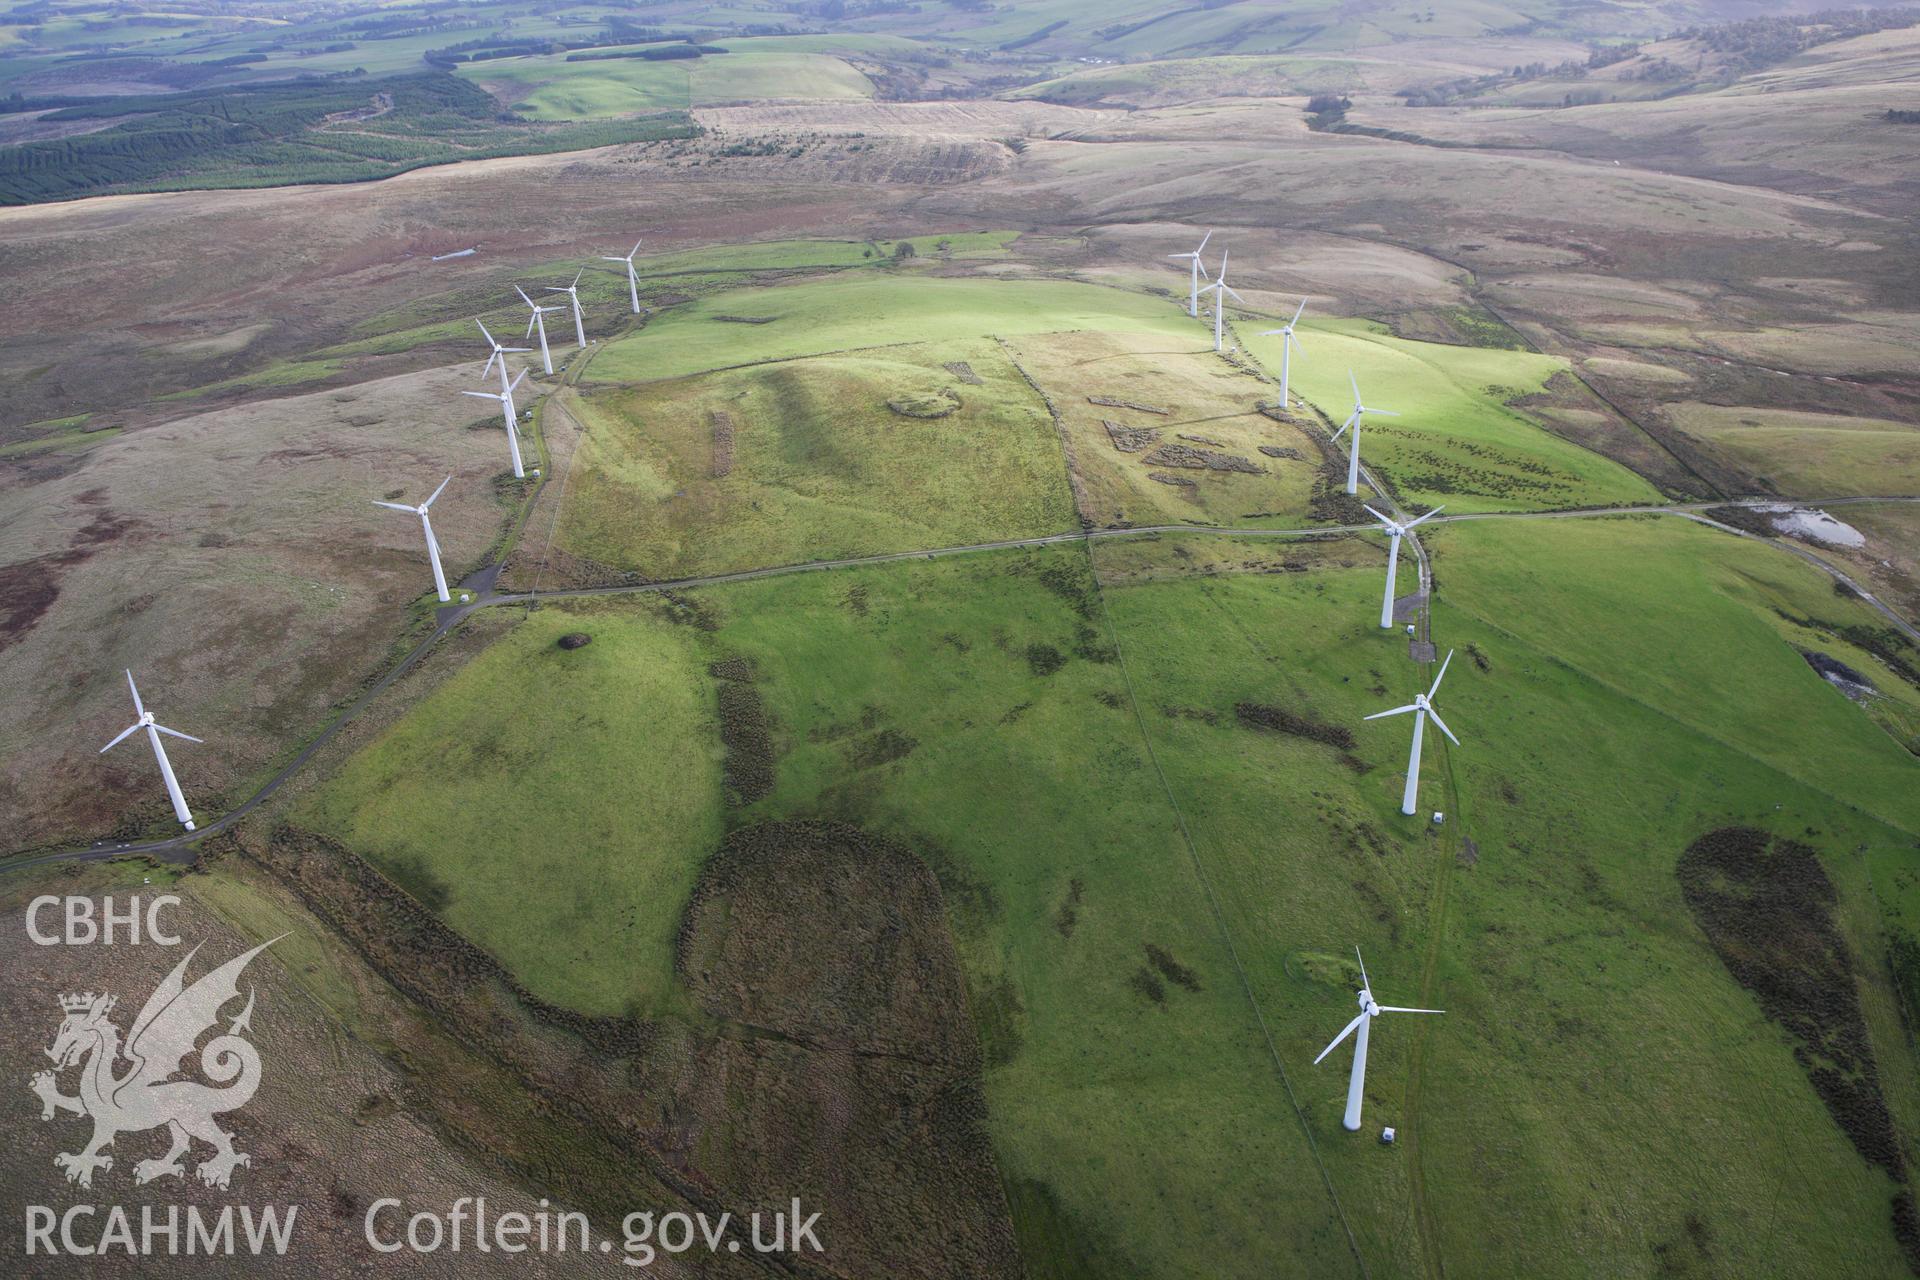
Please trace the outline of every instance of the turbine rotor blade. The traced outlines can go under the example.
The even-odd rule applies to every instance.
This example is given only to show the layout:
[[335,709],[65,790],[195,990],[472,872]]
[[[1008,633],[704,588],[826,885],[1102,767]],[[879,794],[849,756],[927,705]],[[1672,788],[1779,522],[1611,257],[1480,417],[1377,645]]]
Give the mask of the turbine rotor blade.
[[1381,1012],[1398,1012],[1422,1014],[1443,1014],[1445,1010],[1387,1006],[1379,1006]]
[[463,391],[461,394],[478,398],[487,398],[497,400],[501,399],[499,393],[467,391]]
[[129,668],[126,672],[127,680],[137,714],[144,715],[144,707]]
[[418,510],[423,511],[431,506],[433,502],[437,499],[451,481],[450,473],[433,492],[427,500],[421,504]]
[[410,506],[393,502],[378,500],[372,500],[372,505],[401,511],[413,514],[417,513],[417,508]]
[[523,341],[531,337],[537,321],[540,309],[536,307],[533,314],[530,317],[523,335]]
[[1350,367],[1350,382],[1352,386],[1356,411],[1359,412],[1363,402],[1357,384],[1357,377]]
[[169,728],[155,723],[154,727],[157,732],[165,734],[191,742],[204,744],[204,740]]
[[1443,505],[1434,508],[1410,522],[1404,527],[1409,529],[1431,518],[1444,509],[1444,503]]
[[576,288],[578,283],[584,272],[584,268],[582,268],[576,275],[574,282],[568,286],[569,290]]
[[1342,1043],[1361,1023],[1368,1016],[1363,1012],[1353,1019],[1342,1031],[1314,1060],[1315,1066]]
[[1450,650],[1439,671],[1427,696],[1430,699],[1434,697],[1443,679],[1454,652]]
[[1429,703],[1427,710],[1429,716],[1440,730],[1457,746],[1461,745],[1458,739],[1451,731]]
[[518,387],[526,375],[526,370],[523,369],[513,380],[509,385],[508,390],[509,392]]
[[1356,958],[1358,962],[1362,977],[1363,986],[1367,988],[1370,993],[1371,990],[1370,982],[1367,976],[1364,965],[1364,960],[1360,949],[1356,944]]
[[1220,287],[1226,294],[1230,295],[1237,301],[1244,303],[1245,299],[1221,280]]
[[476,318],[476,324],[491,345],[497,350],[499,345],[493,338],[491,334],[483,323]]
[[1388,518],[1366,504],[1362,504],[1363,508],[1388,527],[1396,527],[1393,521]]
[[1362,717],[1366,720],[1373,720],[1397,715],[1418,710],[1418,704],[1409,704],[1404,706]]
[[1213,233],[1211,228],[1204,235],[1201,243],[1195,252],[1196,257],[1199,253],[1203,252]]
[[1297,324],[1304,311],[1307,299],[1303,298],[1300,303],[1293,320],[1288,323],[1288,329],[1291,330],[1294,325]]
[[1380,416],[1398,417],[1403,415],[1398,411],[1390,411],[1378,409],[1370,407],[1366,407],[1363,411],[1369,414]]
[[133,734],[142,727],[141,722],[136,722],[118,735],[111,741],[100,749],[99,753],[103,754]]
[[524,292],[517,284],[513,287],[526,304],[531,307],[536,306]]

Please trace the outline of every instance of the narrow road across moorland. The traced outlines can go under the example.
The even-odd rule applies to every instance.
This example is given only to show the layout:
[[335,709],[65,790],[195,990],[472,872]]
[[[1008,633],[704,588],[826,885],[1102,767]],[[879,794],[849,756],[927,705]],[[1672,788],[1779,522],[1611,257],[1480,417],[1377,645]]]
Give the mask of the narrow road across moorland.
[[[419,663],[447,633],[478,609],[567,599],[668,592],[783,576],[1052,545],[1180,534],[1258,538],[1307,538],[1374,531],[1373,523],[1278,529],[1185,525],[1164,525],[1070,531],[1041,536],[791,564],[662,581],[613,586],[483,594],[469,604],[438,610],[435,630],[352,703],[241,805],[188,834],[153,841],[99,844],[0,860],[0,874],[51,863],[97,861],[126,856],[146,856],[183,864],[193,860],[193,846],[232,827],[266,801],[379,696]],[[1893,495],[1880,497],[1778,498],[1529,512],[1441,514],[1425,526],[1471,521],[1605,518],[1624,515],[1672,515],[1786,550],[1848,586],[1906,636],[1920,645],[1920,631],[1844,573],[1808,550],[1723,524],[1701,514],[1718,507],[1776,505],[1820,507],[1920,502],[1920,495]],[[1431,589],[1427,555],[1417,536],[1407,538],[1419,562],[1422,591]],[[467,580],[492,581],[486,569]]]

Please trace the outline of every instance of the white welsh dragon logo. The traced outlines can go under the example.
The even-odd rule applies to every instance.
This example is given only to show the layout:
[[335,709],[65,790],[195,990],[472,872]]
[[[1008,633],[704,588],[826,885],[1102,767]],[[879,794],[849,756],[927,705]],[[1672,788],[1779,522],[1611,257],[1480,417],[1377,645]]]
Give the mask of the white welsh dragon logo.
[[[54,1162],[71,1182],[90,1188],[94,1170],[110,1170],[114,1160],[101,1152],[120,1134],[167,1126],[173,1144],[163,1157],[139,1161],[134,1168],[136,1183],[185,1174],[184,1158],[194,1138],[214,1147],[214,1154],[197,1165],[196,1176],[208,1186],[228,1187],[234,1168],[252,1163],[249,1156],[233,1149],[232,1136],[217,1125],[213,1116],[238,1109],[253,1097],[261,1078],[259,1053],[241,1033],[249,1031],[255,996],[250,988],[246,1005],[222,1033],[198,1049],[201,1073],[218,1087],[174,1077],[204,1031],[217,1026],[220,1009],[239,996],[238,979],[245,966],[278,937],[239,956],[187,986],[182,978],[198,946],[159,984],[133,1023],[123,1050],[120,1030],[109,1018],[117,999],[107,994],[64,995],[59,1000],[65,1016],[48,1055],[57,1067],[34,1074],[29,1087],[43,1102],[42,1120],[51,1120],[59,1110],[93,1118],[93,1139],[80,1152],[56,1154]],[[78,1064],[80,1071],[77,1096],[61,1095],[55,1074]],[[122,1058],[131,1065],[121,1075],[114,1072]]]

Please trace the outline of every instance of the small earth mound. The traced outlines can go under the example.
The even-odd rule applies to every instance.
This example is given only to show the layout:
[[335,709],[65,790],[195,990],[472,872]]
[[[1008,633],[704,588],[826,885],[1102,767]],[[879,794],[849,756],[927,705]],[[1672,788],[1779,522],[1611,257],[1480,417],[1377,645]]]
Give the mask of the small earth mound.
[[893,397],[887,401],[888,408],[897,414],[918,419],[936,419],[945,417],[957,411],[962,405],[958,395],[949,388],[937,392],[910,394]]
[[561,636],[557,642],[559,648],[569,651],[580,649],[591,643],[591,636],[585,633],[575,632]]

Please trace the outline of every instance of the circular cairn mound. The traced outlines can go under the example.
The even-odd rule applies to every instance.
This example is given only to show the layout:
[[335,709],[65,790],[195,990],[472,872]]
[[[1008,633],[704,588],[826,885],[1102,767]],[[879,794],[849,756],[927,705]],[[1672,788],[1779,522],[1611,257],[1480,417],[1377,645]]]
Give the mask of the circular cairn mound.
[[900,415],[920,419],[937,419],[950,415],[961,407],[960,397],[949,388],[940,391],[905,394],[890,398],[887,403],[889,409]]

